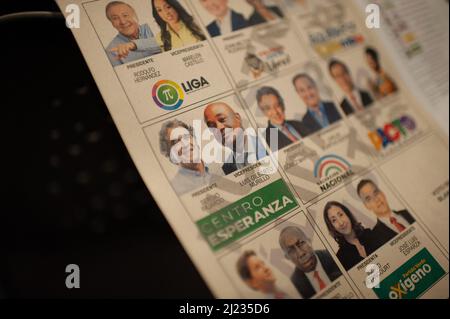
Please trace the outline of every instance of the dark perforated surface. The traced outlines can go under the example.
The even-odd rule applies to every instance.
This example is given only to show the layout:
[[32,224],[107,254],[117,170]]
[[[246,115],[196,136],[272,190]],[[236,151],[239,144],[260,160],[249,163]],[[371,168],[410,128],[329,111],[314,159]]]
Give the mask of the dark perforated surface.
[[[2,162],[3,174],[0,230],[2,254],[0,269],[4,294],[9,297],[183,297],[209,297],[210,293],[177,240],[140,178],[113,123],[69,30],[64,27],[64,21],[39,21],[19,21],[0,26],[0,33],[3,39],[2,50]],[[65,287],[65,266],[70,263],[80,264],[82,276],[82,290],[68,291]],[[3,12],[27,9],[56,9],[52,1],[28,2],[2,1]]]

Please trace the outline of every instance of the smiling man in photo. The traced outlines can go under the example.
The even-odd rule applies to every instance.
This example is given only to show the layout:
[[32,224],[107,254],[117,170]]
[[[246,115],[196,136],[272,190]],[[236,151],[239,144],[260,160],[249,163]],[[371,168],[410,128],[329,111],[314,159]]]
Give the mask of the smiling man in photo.
[[112,65],[116,66],[137,60],[151,56],[155,54],[161,53],[161,49],[156,40],[152,32],[147,24],[139,25],[137,15],[134,8],[122,1],[112,1],[106,6],[105,11],[106,16],[118,33],[106,48],[106,52]]

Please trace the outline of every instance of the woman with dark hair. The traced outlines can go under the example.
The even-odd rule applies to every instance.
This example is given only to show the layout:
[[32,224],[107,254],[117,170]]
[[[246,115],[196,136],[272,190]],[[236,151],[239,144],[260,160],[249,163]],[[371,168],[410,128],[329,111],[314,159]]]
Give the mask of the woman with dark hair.
[[168,51],[186,46],[205,40],[206,38],[199,26],[195,22],[193,17],[185,10],[177,0],[152,0],[152,4],[153,16],[160,27],[161,31],[156,37],[157,40],[163,51]]
[[389,236],[380,233],[374,234],[372,230],[365,228],[356,219],[348,208],[339,202],[328,202],[324,209],[324,219],[329,232],[339,245],[339,249],[336,255],[347,271],[367,257],[389,240]]
[[365,49],[366,60],[369,66],[376,75],[375,80],[369,80],[369,85],[373,93],[376,98],[382,98],[389,95],[394,93],[398,90],[397,86],[390,76],[386,74],[384,70],[381,66],[378,53],[375,49],[369,47]]

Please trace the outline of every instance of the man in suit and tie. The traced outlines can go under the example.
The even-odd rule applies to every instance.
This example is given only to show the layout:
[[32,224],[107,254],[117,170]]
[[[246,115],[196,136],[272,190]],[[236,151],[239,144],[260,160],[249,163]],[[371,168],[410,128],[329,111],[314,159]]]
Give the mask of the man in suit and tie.
[[229,8],[228,4],[228,0],[199,0],[202,5],[208,13],[215,17],[215,20],[208,25],[207,29],[211,37],[222,35],[245,28],[249,26],[248,22],[243,15],[234,11]]
[[310,298],[324,289],[330,284],[341,276],[342,274],[329,253],[325,250],[314,250],[311,246],[311,241],[299,227],[292,226],[288,226],[281,231],[279,238],[279,243],[281,248],[284,252],[287,259],[291,261],[296,267],[294,272],[291,277],[292,282],[304,299]]
[[391,209],[385,195],[372,180],[361,180],[357,187],[357,193],[367,209],[373,213],[377,218],[377,223],[374,229],[375,232],[379,231],[388,232],[395,235],[404,231],[407,227],[415,222],[414,218],[407,210],[395,211]]
[[345,96],[341,103],[341,107],[343,111],[347,116],[356,112],[362,111],[372,105],[374,101],[371,95],[366,91],[360,89],[356,87],[351,76],[349,68],[343,62],[336,60],[332,60],[329,64],[329,70],[330,74],[342,90],[344,92]]
[[273,153],[289,145],[298,141],[303,137],[308,135],[308,130],[301,122],[293,120],[286,120],[285,111],[285,106],[284,101],[280,94],[276,89],[267,86],[260,88],[257,92],[256,97],[259,108],[268,120],[268,126],[265,131],[265,138]]
[[341,116],[333,102],[327,101],[322,101],[316,83],[312,77],[307,74],[299,74],[293,78],[293,84],[299,96],[303,101],[307,107],[307,111],[302,120],[303,125],[308,128],[310,134],[314,133],[342,119]]
[[249,25],[252,26],[271,21],[278,19],[283,18],[283,14],[280,9],[276,6],[266,6],[263,2],[263,0],[247,0],[247,3],[251,5],[255,9],[249,18]]
[[204,111],[204,120],[207,126],[212,132],[218,142],[233,152],[224,162],[222,169],[225,175],[228,175],[251,164],[257,162],[255,161],[266,154],[264,148],[259,149],[259,144],[256,137],[246,133],[243,129],[241,115],[233,110],[229,105],[223,102],[213,102],[206,107]]

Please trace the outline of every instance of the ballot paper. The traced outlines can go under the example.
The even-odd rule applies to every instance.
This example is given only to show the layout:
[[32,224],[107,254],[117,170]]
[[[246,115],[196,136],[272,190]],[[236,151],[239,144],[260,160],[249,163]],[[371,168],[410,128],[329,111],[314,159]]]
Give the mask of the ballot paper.
[[[449,151],[447,134],[439,126],[405,74],[408,63],[400,65],[389,47],[389,40],[367,25],[368,14],[376,14],[376,10],[366,12],[359,1],[335,0],[246,1],[240,0],[56,0],[67,18],[73,19],[73,4],[79,8],[79,27],[72,30],[114,121],[143,180],[187,252],[215,296],[219,298],[273,298],[308,299],[312,298],[373,299],[448,298],[449,242]],[[427,42],[418,37],[401,21],[402,10],[391,11],[392,1],[381,1],[390,22],[389,28],[404,40],[404,52],[410,56],[427,49]],[[435,95],[446,93],[443,85]]]

